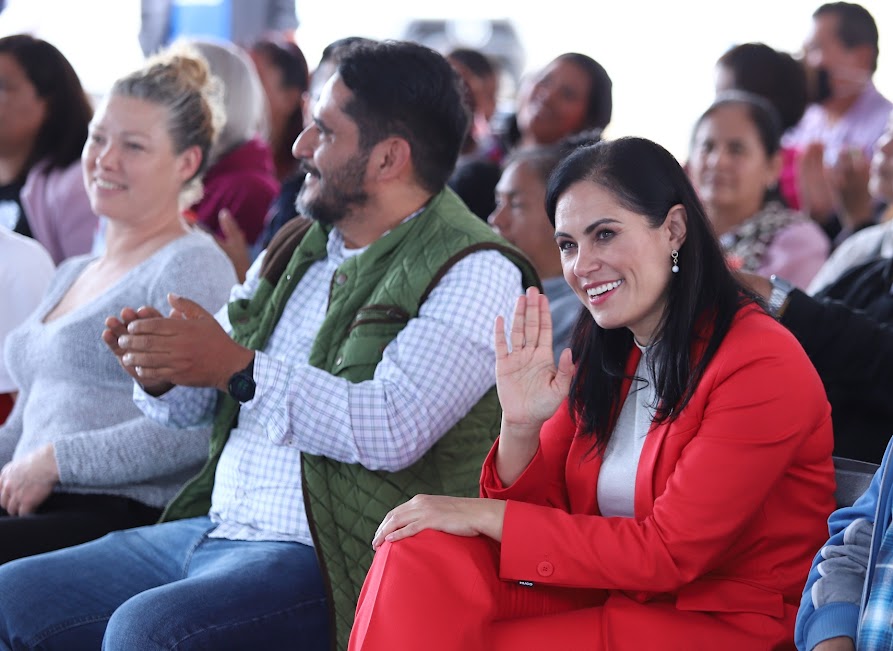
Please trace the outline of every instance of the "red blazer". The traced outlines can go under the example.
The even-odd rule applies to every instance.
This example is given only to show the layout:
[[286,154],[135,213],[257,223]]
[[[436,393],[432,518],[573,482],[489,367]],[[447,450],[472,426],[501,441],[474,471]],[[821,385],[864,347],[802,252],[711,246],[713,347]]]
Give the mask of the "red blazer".
[[[793,648],[794,620],[813,555],[827,538],[826,519],[835,506],[830,410],[820,378],[793,335],[753,305],[740,311],[688,404],[673,423],[652,426],[642,450],[635,483],[635,518],[599,516],[597,486],[601,458],[589,451],[593,440],[576,432],[565,405],[542,427],[539,450],[520,478],[504,489],[495,470],[495,446],[484,464],[481,485],[482,496],[507,500],[501,549],[500,577],[506,580],[604,590],[605,602],[600,613],[606,649],[640,649],[656,648],[725,649]],[[640,353],[635,347],[628,365],[634,369]]]

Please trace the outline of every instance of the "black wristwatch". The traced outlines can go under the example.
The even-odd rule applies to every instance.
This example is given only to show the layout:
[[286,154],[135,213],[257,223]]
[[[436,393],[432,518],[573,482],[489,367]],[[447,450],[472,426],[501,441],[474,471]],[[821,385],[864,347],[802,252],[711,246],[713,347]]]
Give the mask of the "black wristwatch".
[[249,401],[255,396],[256,384],[253,377],[254,357],[251,361],[246,368],[233,374],[228,381],[227,388],[229,395],[241,403]]

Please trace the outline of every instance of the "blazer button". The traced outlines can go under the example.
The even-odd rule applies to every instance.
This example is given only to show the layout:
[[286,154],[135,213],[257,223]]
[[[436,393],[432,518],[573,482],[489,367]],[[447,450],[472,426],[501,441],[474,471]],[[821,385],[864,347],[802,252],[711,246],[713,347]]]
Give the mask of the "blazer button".
[[541,561],[537,566],[537,571],[540,576],[547,577],[552,575],[554,571],[554,567],[550,562],[546,561]]
[[339,273],[335,278],[335,283],[340,286],[345,284],[347,281],[347,275],[343,273]]

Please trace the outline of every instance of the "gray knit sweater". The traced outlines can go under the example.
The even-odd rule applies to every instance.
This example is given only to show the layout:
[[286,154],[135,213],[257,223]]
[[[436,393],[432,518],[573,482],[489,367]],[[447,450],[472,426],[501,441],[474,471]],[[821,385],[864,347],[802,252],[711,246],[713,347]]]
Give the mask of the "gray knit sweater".
[[101,339],[106,317],[119,314],[122,308],[151,305],[166,315],[170,309],[166,298],[169,291],[192,299],[213,313],[225,303],[236,279],[230,261],[209,236],[197,231],[174,240],[126,274],[102,296],[46,324],[41,323],[93,257],[80,255],[61,264],[36,312],[8,336],[4,353],[9,372],[21,391],[7,424],[0,428],[0,466],[52,441],[60,474],[59,492],[98,493],[129,497],[154,507],[162,507],[207,458],[210,425],[183,430],[168,429],[143,416],[132,400],[133,382]]

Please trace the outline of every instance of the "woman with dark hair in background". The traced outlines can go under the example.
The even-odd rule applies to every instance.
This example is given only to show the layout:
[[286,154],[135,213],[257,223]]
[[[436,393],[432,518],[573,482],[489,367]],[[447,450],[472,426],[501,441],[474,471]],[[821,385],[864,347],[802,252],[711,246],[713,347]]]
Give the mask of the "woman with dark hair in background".
[[[731,48],[720,57],[716,64],[716,76],[715,87],[717,94],[731,90],[746,91],[765,98],[774,106],[780,117],[782,136],[800,121],[808,103],[807,79],[804,65],[788,53],[776,50],[762,43],[745,43]],[[796,150],[781,145],[782,167],[779,179],[779,192],[785,203],[794,210],[799,208],[796,180]]]
[[566,279],[584,306],[569,350],[554,365],[548,302],[533,289],[517,302],[508,352],[501,318],[496,321],[497,385],[503,410],[500,436],[483,466],[480,499],[419,495],[388,513],[372,541],[377,553],[361,593],[350,648],[376,650],[648,649],[719,649],[739,651],[790,646],[804,576],[816,547],[826,537],[825,520],[835,505],[830,410],[816,371],[791,335],[757,305],[732,276],[697,197],[682,168],[665,149],[645,139],[625,138],[578,149],[551,176],[546,201]]
[[767,99],[740,91],[729,91],[720,95],[696,122],[693,132],[688,169],[693,183],[733,268],[739,270],[766,276],[777,274],[783,276],[799,287],[806,288],[828,256],[831,244],[819,226],[805,216],[786,207],[778,192],[778,182],[782,164],[780,122],[777,113]]
[[309,69],[302,51],[294,42],[268,40],[255,42],[249,51],[256,68],[266,96],[270,119],[268,140],[272,148],[277,177],[282,184],[288,182],[298,174],[298,163],[292,154],[292,146],[304,127],[304,111],[305,97],[309,90]]
[[93,112],[87,96],[73,67],[57,48],[47,42],[29,35],[21,34],[0,38],[0,87],[4,93],[0,106],[0,224],[22,234],[34,237],[47,249],[57,264],[68,257],[89,252],[97,223],[97,218],[90,206],[81,175],[80,158]]
[[545,199],[549,177],[564,157],[571,153],[576,147],[597,142],[598,135],[588,136],[584,133],[550,146],[529,147],[515,151],[507,158],[504,170],[496,186],[496,206],[488,220],[493,229],[524,252],[533,265],[542,282],[543,292],[549,302],[553,328],[552,337],[556,365],[562,352],[570,343],[572,331],[581,308],[579,300],[563,277],[560,253],[554,242],[554,229],[546,212]]
[[550,145],[570,135],[589,130],[604,130],[610,122],[612,114],[612,81],[603,67],[590,57],[577,53],[566,53],[557,57],[534,77],[523,84],[519,92],[517,113],[506,137],[508,149],[533,145]]

